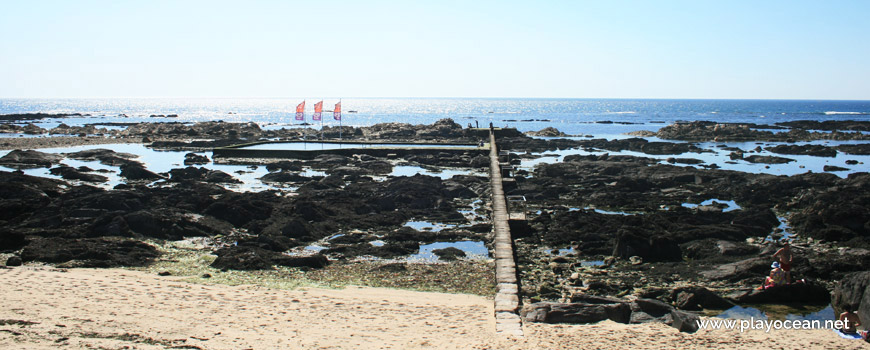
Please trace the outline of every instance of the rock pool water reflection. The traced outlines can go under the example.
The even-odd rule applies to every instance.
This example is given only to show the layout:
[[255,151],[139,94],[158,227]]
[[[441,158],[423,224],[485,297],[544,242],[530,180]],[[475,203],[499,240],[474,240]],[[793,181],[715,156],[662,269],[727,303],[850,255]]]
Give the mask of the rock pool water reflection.
[[459,249],[466,253],[466,258],[489,258],[489,252],[483,241],[460,241],[458,242],[438,242],[425,245],[421,245],[418,253],[408,257],[408,261],[437,261],[438,258],[432,251],[436,249],[442,249],[452,247]]

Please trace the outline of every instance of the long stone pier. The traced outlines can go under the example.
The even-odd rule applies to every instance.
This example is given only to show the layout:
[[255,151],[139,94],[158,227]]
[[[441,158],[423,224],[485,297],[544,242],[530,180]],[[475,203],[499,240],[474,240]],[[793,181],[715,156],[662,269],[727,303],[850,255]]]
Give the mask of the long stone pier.
[[506,199],[503,187],[502,168],[498,155],[498,148],[495,141],[495,132],[490,130],[490,156],[491,164],[490,171],[492,202],[492,216],[494,235],[494,251],[497,292],[495,299],[496,332],[510,336],[523,337],[523,330],[520,316],[518,314],[520,306],[518,277],[512,239],[509,224],[509,217]]

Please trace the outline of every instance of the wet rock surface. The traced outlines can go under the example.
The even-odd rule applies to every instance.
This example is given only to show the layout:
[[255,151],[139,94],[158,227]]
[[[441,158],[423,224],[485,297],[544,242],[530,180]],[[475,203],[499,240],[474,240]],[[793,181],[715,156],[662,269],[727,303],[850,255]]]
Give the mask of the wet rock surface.
[[776,123],[776,125],[792,128],[797,128],[809,130],[818,130],[833,131],[837,130],[860,131],[870,131],[870,123],[863,121],[845,120],[841,121],[831,120],[825,121],[801,120],[800,121],[784,122]]
[[521,316],[525,322],[558,323],[571,323],[578,324],[593,323],[608,320],[621,323],[635,323],[660,322],[668,324],[682,332],[692,333],[698,330],[697,322],[698,316],[692,313],[681,311],[668,304],[658,300],[641,298],[631,301],[613,298],[598,298],[587,296],[580,296],[568,303],[541,302],[525,305],[521,311]]
[[0,158],[0,165],[19,169],[26,168],[50,167],[60,161],[62,157],[54,154],[31,150],[14,150],[1,157]]
[[[660,164],[657,160],[624,156],[565,156],[563,162],[537,165],[528,175],[515,177],[519,186],[507,194],[525,196],[532,233],[516,241],[523,292],[529,302],[566,300],[579,293],[607,296],[629,295],[658,299],[689,310],[726,308],[734,302],[775,302],[778,298],[769,293],[727,301],[724,297],[738,291],[750,291],[759,286],[769,272],[773,254],[778,248],[768,241],[783,236],[778,217],[788,218],[795,256],[793,278],[819,282],[800,285],[800,301],[813,304],[825,303],[830,299],[823,293],[847,273],[860,270],[868,262],[864,249],[870,241],[870,207],[866,172],[854,174],[844,179],[828,174],[803,174],[787,177],[712,169],[701,169]],[[713,198],[736,201],[738,207],[733,209],[720,203],[687,207]],[[556,253],[542,247],[570,249],[567,253]]]
[[765,149],[773,153],[796,155],[808,155],[822,157],[835,157],[837,153],[836,149],[829,147],[818,145],[779,145],[771,147],[766,147]]
[[25,262],[36,261],[51,263],[62,263],[70,267],[106,267],[129,266],[140,266],[148,263],[158,256],[157,251],[154,247],[140,241],[126,238],[116,237],[83,238],[67,239],[58,237],[49,237],[45,238],[34,238],[21,252],[21,260]]
[[[4,226],[2,248],[9,251],[24,250],[23,260],[57,263],[72,261],[84,266],[146,265],[154,256],[147,247],[121,245],[122,240],[135,241],[145,239],[179,240],[190,237],[211,237],[225,245],[236,245],[245,249],[221,251],[217,265],[223,269],[271,268],[276,265],[318,267],[324,265],[309,259],[290,258],[280,254],[293,248],[319,244],[328,237],[341,232],[348,237],[329,244],[324,252],[332,259],[339,260],[365,255],[395,258],[417,253],[421,242],[452,241],[467,239],[482,239],[481,233],[472,232],[470,226],[456,227],[435,232],[421,232],[401,226],[411,219],[468,224],[467,219],[457,211],[457,201],[467,203],[481,194],[475,191],[485,189],[486,180],[466,176],[453,181],[430,176],[392,177],[377,182],[363,174],[391,172],[392,164],[376,158],[332,156],[326,155],[309,162],[285,162],[274,166],[277,172],[267,174],[267,179],[296,181],[300,186],[295,196],[283,196],[279,190],[238,193],[211,184],[237,181],[224,172],[192,167],[174,169],[164,175],[151,172],[131,156],[100,149],[68,154],[69,157],[92,160],[120,166],[121,176],[133,181],[110,190],[0,171],[0,207],[5,209],[0,217]],[[301,165],[327,171],[328,177],[301,177],[285,169],[301,169]],[[82,180],[86,174],[70,167],[61,166],[53,169],[55,173]],[[107,250],[130,249],[125,255],[97,256],[92,252],[98,248]],[[81,253],[65,255],[53,249],[62,246],[66,240]],[[244,258],[252,255],[268,256],[261,261]],[[385,243],[375,247],[370,242],[379,240]],[[45,158],[42,154],[35,154],[37,160]],[[450,257],[455,258],[462,255],[454,252]],[[342,169],[353,168],[361,171],[346,171]]]
[[50,169],[49,172],[54,175],[58,175],[65,179],[72,180],[78,180],[90,182],[99,183],[108,181],[107,177],[100,175],[83,172],[78,169],[66,165],[63,165]]
[[741,158],[744,160],[751,163],[776,164],[783,164],[793,162],[796,160],[790,158],[771,156],[752,155],[747,157]]
[[563,137],[568,135],[553,127],[548,127],[538,131],[534,131],[526,132],[525,134],[530,136],[547,137]]
[[[696,121],[694,122],[673,124],[661,128],[656,134],[659,138],[671,140],[698,141],[782,141],[786,142],[820,140],[870,140],[870,135],[852,132],[856,128],[863,129],[870,126],[869,122],[854,121],[843,123],[824,124],[812,121],[799,121],[787,123],[780,123],[776,125],[787,125],[791,127],[787,132],[776,132],[760,129],[775,129],[768,125],[732,123],[719,123],[707,121]],[[819,132],[810,130],[825,130],[816,128],[824,125],[830,132]]]
[[824,286],[813,283],[793,283],[791,284],[771,287],[763,289],[755,289],[748,291],[738,291],[730,294],[729,297],[737,303],[746,304],[787,303],[814,304],[819,305],[825,305],[830,302],[830,291]]

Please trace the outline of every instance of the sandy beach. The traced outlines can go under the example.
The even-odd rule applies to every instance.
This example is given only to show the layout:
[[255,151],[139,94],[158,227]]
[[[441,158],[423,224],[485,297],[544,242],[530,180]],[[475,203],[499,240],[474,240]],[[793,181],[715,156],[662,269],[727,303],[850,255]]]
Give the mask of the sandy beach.
[[377,288],[367,288],[278,290],[261,287],[194,284],[180,281],[180,277],[156,275],[121,269],[61,269],[37,266],[0,269],[0,298],[5,301],[0,308],[0,347],[7,349],[292,349],[555,349],[578,348],[619,349],[660,349],[664,348],[721,349],[859,349],[868,347],[864,342],[841,339],[829,330],[785,330],[773,331],[701,330],[694,334],[685,334],[663,324],[624,325],[609,321],[587,325],[526,324],[524,339],[509,339],[495,333],[492,300],[486,297]]

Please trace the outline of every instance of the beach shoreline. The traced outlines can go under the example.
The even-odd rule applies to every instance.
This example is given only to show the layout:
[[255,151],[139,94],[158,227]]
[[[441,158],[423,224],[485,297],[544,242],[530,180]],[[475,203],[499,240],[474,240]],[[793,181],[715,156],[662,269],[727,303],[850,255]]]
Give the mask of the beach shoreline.
[[60,269],[44,265],[0,269],[0,280],[6,288],[0,289],[0,298],[6,301],[0,307],[0,348],[53,349],[59,347],[75,349],[97,348],[118,349],[129,347],[140,349],[186,348],[191,349],[261,349],[284,348],[359,349],[427,349],[563,349],[567,348],[632,349],[684,348],[689,349],[727,348],[732,349],[782,348],[827,349],[863,349],[867,345],[859,341],[843,339],[828,329],[798,330],[749,330],[703,329],[693,334],[682,333],[664,324],[654,323],[626,325],[608,321],[584,325],[526,323],[525,338],[515,339],[496,334],[492,299],[479,296],[351,286],[343,289],[304,288],[293,290],[282,290],[248,285],[234,286],[183,282],[179,276],[164,276],[123,269]]

